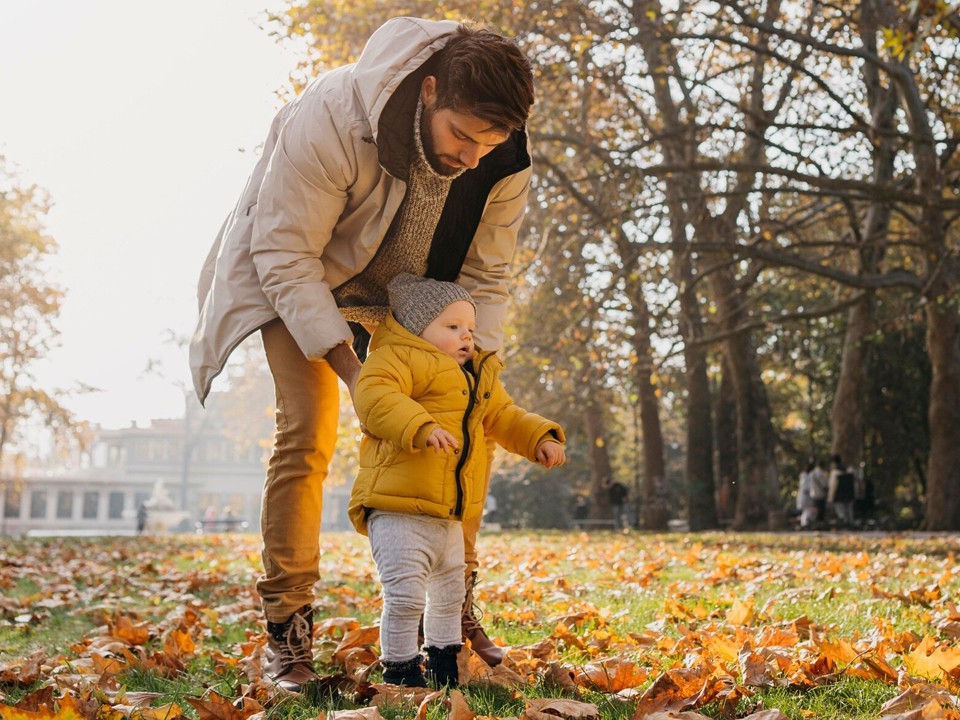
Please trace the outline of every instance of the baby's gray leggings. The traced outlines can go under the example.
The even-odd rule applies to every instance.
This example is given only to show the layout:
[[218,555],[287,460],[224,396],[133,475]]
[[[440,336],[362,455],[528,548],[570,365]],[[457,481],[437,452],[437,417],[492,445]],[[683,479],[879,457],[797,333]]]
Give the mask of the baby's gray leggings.
[[419,651],[417,634],[420,618],[424,617],[424,637],[426,646],[440,648],[461,643],[461,615],[465,592],[465,571],[463,533],[460,522],[425,516],[379,511],[374,511],[368,519],[368,532],[373,556],[383,588],[383,605],[380,629],[381,655],[383,660],[402,662],[414,658]]

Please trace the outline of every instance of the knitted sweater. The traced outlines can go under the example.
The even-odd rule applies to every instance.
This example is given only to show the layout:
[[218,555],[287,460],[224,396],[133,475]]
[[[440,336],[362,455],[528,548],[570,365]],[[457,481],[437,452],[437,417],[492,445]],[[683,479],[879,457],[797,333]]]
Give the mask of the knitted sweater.
[[333,291],[334,297],[345,319],[362,324],[380,324],[388,311],[387,283],[400,272],[407,272],[420,276],[425,275],[431,242],[453,180],[464,172],[465,168],[452,175],[442,175],[432,167],[426,157],[421,134],[423,105],[420,100],[415,116],[413,133],[416,151],[409,175],[407,190],[402,204],[382,244],[368,266],[359,274]]

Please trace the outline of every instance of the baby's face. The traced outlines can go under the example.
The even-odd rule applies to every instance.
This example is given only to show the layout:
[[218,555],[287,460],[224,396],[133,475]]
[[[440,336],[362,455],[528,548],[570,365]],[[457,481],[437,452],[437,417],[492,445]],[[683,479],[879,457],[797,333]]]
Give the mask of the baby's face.
[[474,350],[473,334],[475,325],[475,311],[473,305],[466,301],[456,301],[445,308],[421,333],[421,337],[437,347],[441,351],[451,356],[462,366],[472,357]]

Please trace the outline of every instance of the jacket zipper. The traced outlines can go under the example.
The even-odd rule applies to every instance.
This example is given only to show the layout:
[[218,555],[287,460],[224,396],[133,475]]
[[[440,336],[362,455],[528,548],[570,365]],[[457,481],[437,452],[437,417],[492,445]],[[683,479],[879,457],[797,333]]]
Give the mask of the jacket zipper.
[[457,490],[457,498],[453,514],[457,516],[462,516],[464,495],[462,478],[461,474],[469,453],[471,442],[471,437],[469,431],[469,419],[476,402],[476,392],[479,388],[483,365],[491,355],[487,354],[482,358],[477,368],[476,377],[476,384],[472,387],[470,373],[461,365],[461,370],[466,378],[469,396],[468,403],[462,422],[462,431],[464,443],[455,471],[455,478]]

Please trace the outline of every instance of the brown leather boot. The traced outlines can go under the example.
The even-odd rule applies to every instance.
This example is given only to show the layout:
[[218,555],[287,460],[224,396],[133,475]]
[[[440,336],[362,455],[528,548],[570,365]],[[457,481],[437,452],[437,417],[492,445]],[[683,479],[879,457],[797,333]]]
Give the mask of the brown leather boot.
[[311,606],[306,605],[295,613],[284,623],[267,622],[268,636],[266,674],[280,687],[290,692],[299,693],[306,684],[320,679],[313,667],[312,647],[313,615]]
[[473,590],[477,582],[477,573],[473,572],[467,579],[466,590],[461,619],[463,636],[470,641],[471,649],[491,667],[498,665],[503,661],[504,650],[491,641],[479,623],[483,613],[474,605]]

